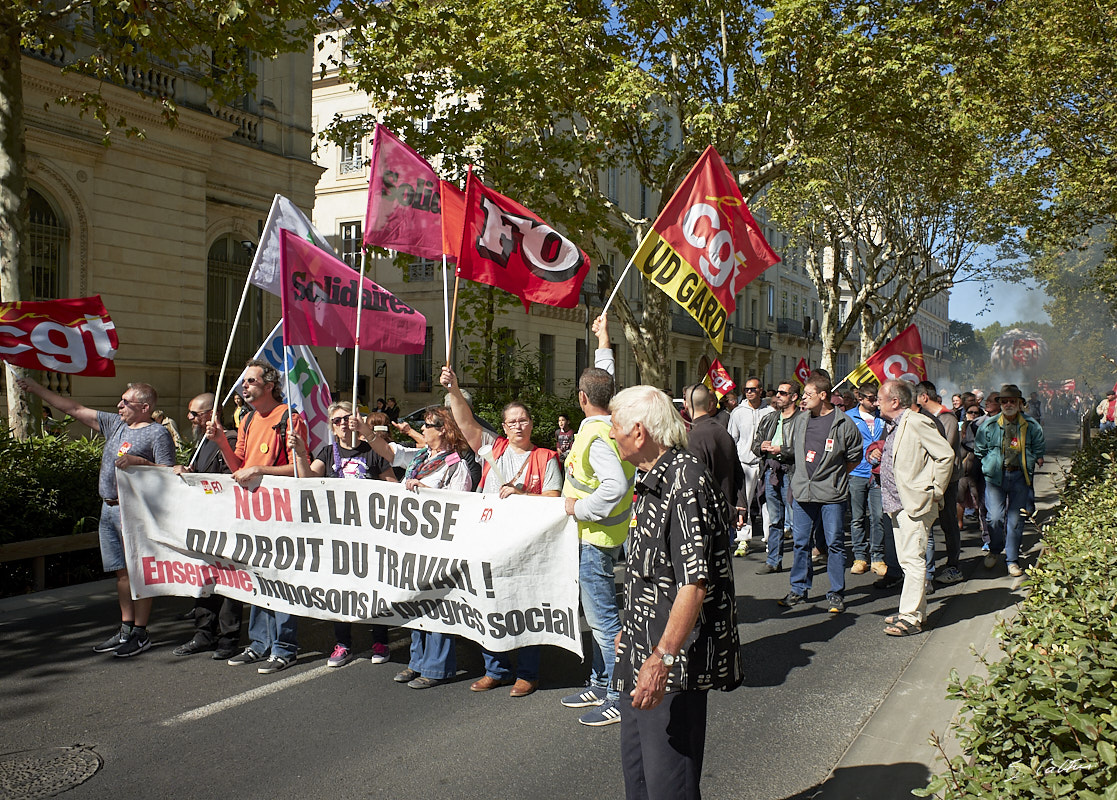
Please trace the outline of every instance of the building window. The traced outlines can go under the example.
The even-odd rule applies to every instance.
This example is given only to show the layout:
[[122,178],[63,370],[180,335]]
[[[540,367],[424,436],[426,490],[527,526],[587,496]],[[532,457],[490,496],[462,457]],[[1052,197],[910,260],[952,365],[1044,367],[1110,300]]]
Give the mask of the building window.
[[29,239],[30,248],[28,261],[31,275],[31,299],[40,301],[62,298],[66,293],[66,268],[69,249],[69,231],[65,221],[46,198],[34,189],[28,188],[28,198],[30,222]]
[[409,282],[430,282],[435,280],[437,261],[432,259],[422,258],[415,258],[408,266],[406,270],[406,280]]
[[263,339],[263,295],[260,289],[253,287],[248,292],[237,329],[232,331],[232,323],[236,315],[252,259],[252,253],[234,235],[224,235],[211,245],[207,259],[206,292],[206,342],[205,357],[207,366],[215,370],[219,370],[232,332],[232,345],[226,370],[233,375],[239,374],[244,362],[255,354]]
[[549,334],[540,334],[539,341],[539,365],[545,394],[554,394],[555,362],[555,343],[554,336]]
[[769,321],[775,317],[775,290],[773,286],[768,286],[768,304],[767,302],[768,309],[768,315]]
[[679,398],[683,397],[683,393],[687,383],[687,362],[683,361],[676,361],[675,374],[675,397]]
[[759,328],[758,313],[758,302],[755,298],[750,301],[751,317],[751,327],[755,328]]
[[606,196],[614,203],[618,202],[618,182],[618,169],[615,167],[609,167],[607,170],[607,177]]
[[785,289],[781,291],[780,306],[780,316],[783,318],[787,318],[789,313],[788,302],[788,293]]
[[513,377],[515,373],[515,367],[513,363],[517,342],[510,328],[501,326],[494,333],[492,347],[495,353],[496,369],[496,379],[498,383],[508,383]]
[[359,270],[362,247],[362,222],[345,222],[340,224],[340,255],[342,261],[355,270]]
[[422,354],[410,354],[405,356],[405,392],[430,392],[432,388],[433,374],[433,327],[427,326],[426,331],[426,336],[424,348]]
[[837,353],[835,356],[835,360],[834,364],[835,368],[835,377],[848,375],[850,370],[849,365],[849,353]]
[[344,175],[359,172],[363,172],[365,167],[363,153],[363,138],[356,138],[342,145],[341,152],[341,158],[339,168],[339,174]]

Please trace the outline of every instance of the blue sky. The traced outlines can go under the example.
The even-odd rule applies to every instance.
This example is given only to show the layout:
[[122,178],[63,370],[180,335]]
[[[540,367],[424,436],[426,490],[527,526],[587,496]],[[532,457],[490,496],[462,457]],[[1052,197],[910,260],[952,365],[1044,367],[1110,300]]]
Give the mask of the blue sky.
[[1020,320],[1024,321],[1049,322],[1049,318],[1042,308],[1048,297],[1032,280],[1010,282],[1004,281],[993,281],[988,284],[988,300],[979,289],[979,283],[962,283],[951,290],[949,311],[951,319],[972,324],[976,330],[995,322],[1006,324]]

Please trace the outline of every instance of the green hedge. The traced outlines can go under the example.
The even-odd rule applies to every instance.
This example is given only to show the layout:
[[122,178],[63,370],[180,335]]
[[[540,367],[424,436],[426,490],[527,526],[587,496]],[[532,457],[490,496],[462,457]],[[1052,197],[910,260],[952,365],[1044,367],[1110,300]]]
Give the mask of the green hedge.
[[953,672],[948,697],[962,701],[962,720],[956,731],[965,755],[950,760],[947,769],[914,795],[948,798],[1064,798],[1117,800],[1117,505],[1117,435],[1100,436],[1074,458],[1058,516],[1043,532],[1044,551],[1027,578],[1028,595],[1015,618],[997,626],[1006,656],[998,662],[987,662],[988,678],[969,677],[963,682]]

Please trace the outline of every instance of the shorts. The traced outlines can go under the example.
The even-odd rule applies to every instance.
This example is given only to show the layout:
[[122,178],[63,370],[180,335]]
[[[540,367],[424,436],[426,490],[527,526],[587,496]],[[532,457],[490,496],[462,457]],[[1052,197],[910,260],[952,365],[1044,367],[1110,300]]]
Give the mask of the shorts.
[[99,524],[99,539],[104,572],[114,572],[126,568],[126,562],[122,536],[122,525],[119,505],[109,505],[103,502]]

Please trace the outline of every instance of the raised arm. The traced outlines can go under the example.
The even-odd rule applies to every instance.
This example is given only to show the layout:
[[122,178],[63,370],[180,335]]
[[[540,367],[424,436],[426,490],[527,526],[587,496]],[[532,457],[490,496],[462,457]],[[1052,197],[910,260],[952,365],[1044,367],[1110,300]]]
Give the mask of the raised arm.
[[450,410],[467,443],[475,453],[482,445],[482,428],[475,419],[471,409],[461,392],[456,374],[450,366],[446,365],[442,369],[440,383],[447,389],[450,400]]
[[30,377],[20,377],[15,380],[18,387],[23,391],[37,396],[49,405],[96,431],[100,431],[96,410],[90,409],[69,398],[60,395],[44,387]]

